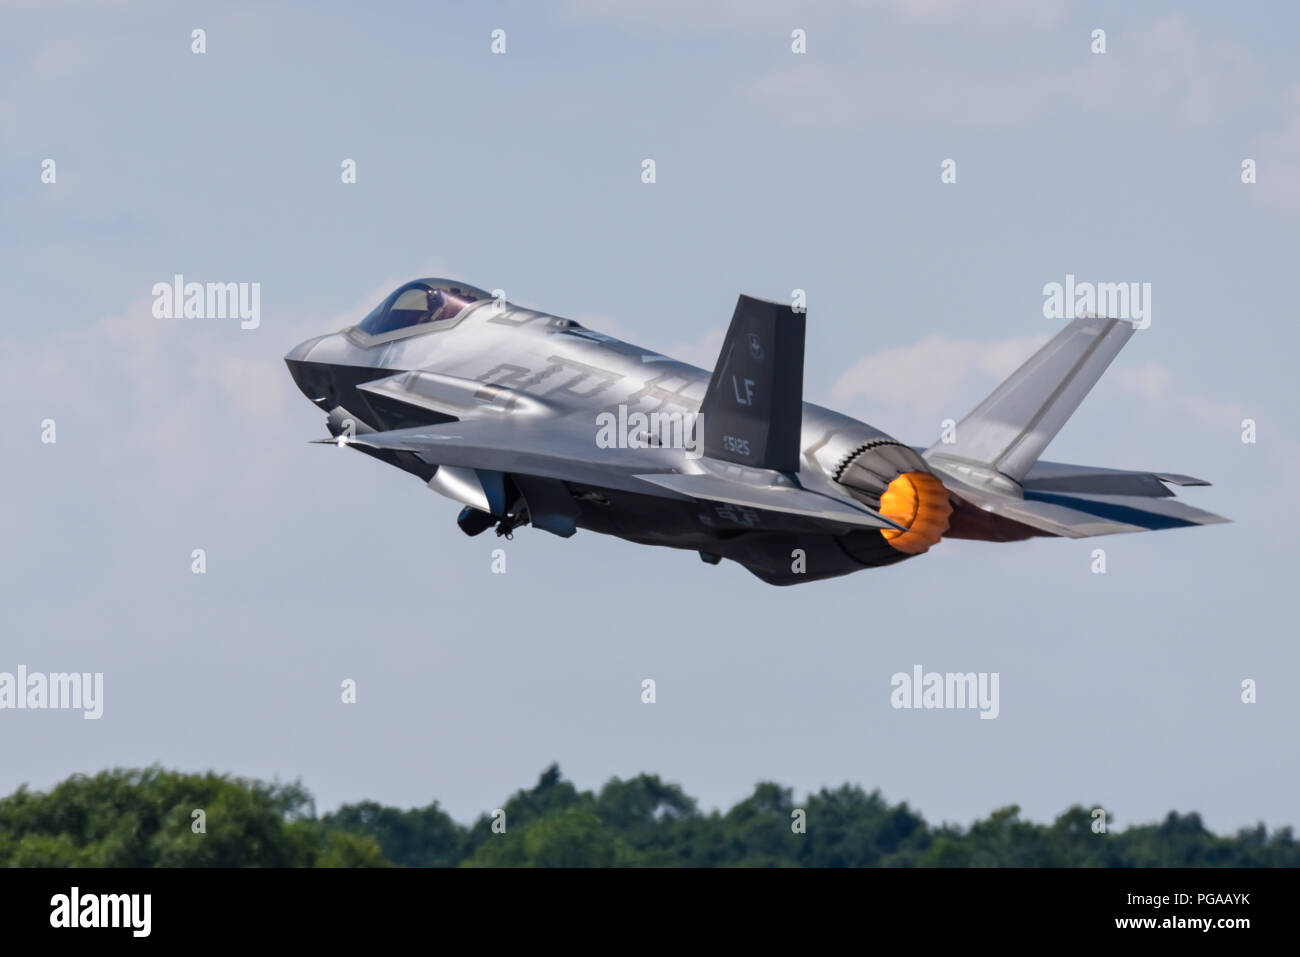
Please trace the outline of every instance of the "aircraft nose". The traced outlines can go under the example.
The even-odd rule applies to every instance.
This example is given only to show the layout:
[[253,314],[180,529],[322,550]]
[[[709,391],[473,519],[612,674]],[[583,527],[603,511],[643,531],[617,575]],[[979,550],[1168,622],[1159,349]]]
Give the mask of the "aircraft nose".
[[284,358],[290,373],[295,383],[307,398],[318,404],[329,396],[331,390],[328,376],[320,365],[309,361],[310,355],[327,336],[317,336],[301,343],[288,352]]
[[287,363],[302,362],[307,360],[311,352],[326,336],[322,335],[311,338],[303,342],[296,346],[286,354],[285,359]]

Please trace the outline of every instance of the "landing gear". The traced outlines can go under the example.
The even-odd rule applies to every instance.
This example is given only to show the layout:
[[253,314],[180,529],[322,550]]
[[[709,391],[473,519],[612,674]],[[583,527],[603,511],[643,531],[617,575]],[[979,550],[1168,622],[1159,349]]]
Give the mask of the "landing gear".
[[513,529],[519,526],[526,523],[526,514],[521,511],[506,516],[505,518],[501,519],[496,528],[496,533],[498,537],[504,537],[508,540],[513,539]]
[[489,514],[467,506],[458,514],[457,524],[465,534],[472,537],[481,534],[496,523],[496,518]]
[[527,508],[519,508],[501,518],[467,506],[460,511],[457,520],[457,525],[468,536],[476,536],[495,526],[497,536],[512,539],[514,529],[529,522]]

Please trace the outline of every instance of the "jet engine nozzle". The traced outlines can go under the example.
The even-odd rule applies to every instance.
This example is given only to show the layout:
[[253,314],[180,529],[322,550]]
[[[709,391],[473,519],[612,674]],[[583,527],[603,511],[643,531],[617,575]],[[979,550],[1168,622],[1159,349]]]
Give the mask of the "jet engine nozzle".
[[896,549],[911,554],[923,553],[938,542],[948,529],[952,508],[946,488],[933,474],[926,472],[904,472],[892,480],[881,497],[880,513],[907,528],[905,532],[897,529],[881,529],[881,535]]
[[847,488],[854,497],[906,529],[882,529],[880,535],[893,549],[910,555],[921,554],[937,543],[948,529],[952,508],[948,491],[915,451],[892,440],[883,439],[870,442],[849,454],[836,471],[836,481]]

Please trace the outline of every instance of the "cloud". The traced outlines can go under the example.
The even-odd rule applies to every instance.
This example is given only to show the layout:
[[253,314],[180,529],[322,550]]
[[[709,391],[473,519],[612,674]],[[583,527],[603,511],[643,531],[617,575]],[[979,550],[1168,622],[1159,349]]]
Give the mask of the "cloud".
[[[77,453],[87,473],[128,485],[146,482],[156,490],[184,497],[205,494],[221,483],[224,492],[255,491],[279,465],[288,443],[305,434],[307,422],[293,406],[298,395],[281,358],[295,343],[321,331],[321,323],[263,315],[261,329],[240,330],[238,320],[154,318],[151,298],[141,298],[117,313],[24,347],[0,340],[0,375],[44,415],[60,420],[77,419]],[[69,430],[60,429],[60,447],[72,441]]]
[[719,327],[708,331],[699,339],[689,342],[679,343],[665,353],[673,358],[678,359],[706,370],[712,370],[717,362],[725,336],[725,331]]
[[1149,401],[1157,401],[1168,393],[1173,380],[1172,372],[1158,363],[1148,362],[1135,367],[1123,367],[1115,369],[1111,372],[1111,377],[1126,391]]
[[1175,408],[1204,427],[1216,430],[1238,429],[1246,413],[1244,407],[1180,390],[1175,387],[1175,375],[1168,369],[1156,362],[1148,362],[1136,367],[1114,369],[1112,376],[1122,389],[1150,403]]
[[886,350],[864,358],[839,377],[832,388],[833,396],[842,401],[860,398],[878,402],[900,401],[900,396],[911,398],[926,396],[932,398],[957,392],[962,380],[975,373],[1004,378],[1049,338],[1045,333],[1040,335],[987,342],[953,339],[939,335],[932,335],[918,343]]
[[944,418],[960,419],[971,407],[970,395],[983,385],[990,389],[1012,372],[1050,337],[1045,334],[991,341],[961,340],[934,334],[915,344],[892,348],[861,359],[837,379],[831,390],[834,400],[844,403],[856,402],[866,406],[873,420],[888,430],[899,429],[922,435],[937,434]]
[[566,0],[562,8],[569,19],[635,30],[653,29],[678,33],[764,33],[784,29],[783,38],[796,26],[806,27],[812,21],[834,21],[842,25],[861,24],[883,16],[921,23],[945,23],[957,20],[992,22],[1035,22],[1058,17],[1066,7],[1061,0],[824,0],[814,3],[793,3],[788,0],[718,0],[704,5],[693,0],[624,0],[615,4],[600,0]]
[[[266,503],[265,494],[298,444],[326,436],[323,416],[306,402],[288,373],[282,357],[298,342],[351,325],[410,276],[379,282],[348,307],[327,318],[292,315],[263,309],[259,328],[242,330],[238,319],[159,319],[152,315],[152,297],[141,297],[122,309],[32,342],[0,339],[0,376],[39,420],[49,417],[57,421],[59,449],[73,447],[83,470],[100,482],[178,499],[208,498],[239,509]],[[420,275],[446,275],[440,264],[431,263]]]
[[1262,148],[1258,155],[1251,155],[1258,163],[1257,183],[1250,188],[1256,199],[1268,207],[1281,206],[1292,212],[1300,211],[1300,85],[1295,85],[1286,99],[1286,118],[1281,127],[1262,136]]
[[[897,347],[861,359],[837,379],[831,390],[836,402],[860,404],[865,418],[889,431],[900,430],[909,435],[927,436],[938,432],[942,419],[960,420],[982,396],[987,394],[1048,340],[1047,334],[990,341],[962,340],[935,335],[915,344]],[[1124,391],[1151,404],[1173,408],[1202,427],[1217,430],[1238,428],[1247,411],[1243,407],[1176,388],[1175,374],[1159,363],[1147,362],[1137,366],[1116,366],[1107,371],[1107,378]]]
[[792,128],[861,129],[887,124],[901,129],[931,131],[936,127],[1034,131],[1065,116],[1113,125],[1117,121],[1149,128],[1153,117],[1168,118],[1181,132],[1206,132],[1244,117],[1258,125],[1272,124],[1259,91],[1279,87],[1248,48],[1219,33],[1200,29],[1175,16],[1107,34],[1108,53],[1095,55],[1089,51],[1090,31],[1069,22],[1050,32],[1026,30],[1023,22],[1001,33],[985,32],[987,22],[969,23],[948,17],[928,41],[881,49],[879,56],[854,60],[799,57],[747,84],[739,94],[753,108]]

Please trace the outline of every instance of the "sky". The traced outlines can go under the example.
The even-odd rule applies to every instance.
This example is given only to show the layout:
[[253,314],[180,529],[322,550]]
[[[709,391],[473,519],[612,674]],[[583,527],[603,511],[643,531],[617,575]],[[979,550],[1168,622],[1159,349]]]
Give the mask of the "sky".
[[[1213,830],[1297,825],[1296,476],[1299,472],[1295,269],[1300,248],[1300,8],[1283,2],[1250,6],[944,0],[556,3],[8,3],[0,3],[0,215],[2,460],[0,670],[103,672],[103,712],[0,710],[0,794],[114,766],[162,766],[304,782],[322,811],[365,798],[405,807],[436,801],[462,822],[494,808],[553,761],[582,788],[648,771],[680,784],[706,808],[730,806],[766,779],[806,792],[848,781],[910,804],[931,820],[965,824],[1009,803],[1044,821],[1076,803],[1105,808],[1120,827],[1196,810]],[[709,369],[739,293],[808,303],[805,396],[922,446],[970,409],[1061,325],[1043,315],[1043,287],[1070,274],[1082,281],[1151,283],[1151,317],[1046,452],[1049,460],[1192,474],[1214,483],[1179,496],[1234,523],[1091,540],[945,541],[912,562],[791,588],[768,587],[739,566],[582,532],[568,541],[525,528],[506,544],[507,573],[492,573],[493,537],[467,538],[453,524],[459,507],[369,457],[323,445],[324,418],[293,386],[281,358],[296,342],[355,323],[387,292],[415,276],[451,276]],[[891,675],[924,669],[999,673],[1000,714],[891,708]],[[191,281],[260,283],[261,322],[154,318],[152,288],[179,273]]]

